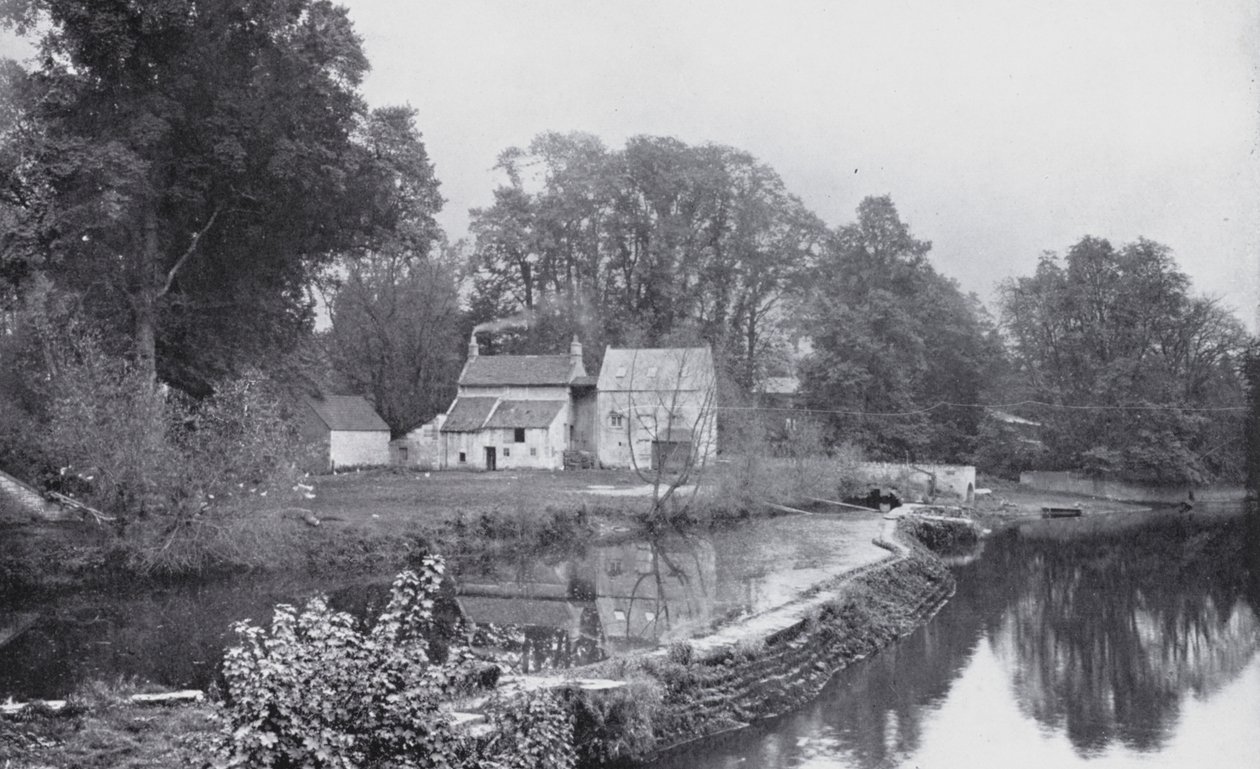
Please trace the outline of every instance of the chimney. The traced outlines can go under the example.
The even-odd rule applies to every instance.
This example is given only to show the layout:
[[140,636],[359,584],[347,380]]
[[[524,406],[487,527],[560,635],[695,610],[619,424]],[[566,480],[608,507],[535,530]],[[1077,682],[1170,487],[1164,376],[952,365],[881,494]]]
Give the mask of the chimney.
[[583,355],[582,346],[576,334],[575,334],[571,342],[569,352],[572,365],[573,364],[581,364]]
[[468,347],[468,359],[470,360],[478,357],[479,349],[475,331],[470,336]]

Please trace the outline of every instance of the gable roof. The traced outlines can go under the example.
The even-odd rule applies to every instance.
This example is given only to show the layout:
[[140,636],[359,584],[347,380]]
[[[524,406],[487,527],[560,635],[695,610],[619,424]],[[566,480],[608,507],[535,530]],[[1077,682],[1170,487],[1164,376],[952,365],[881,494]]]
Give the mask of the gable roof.
[[458,397],[453,403],[441,428],[441,432],[472,432],[480,429],[492,412],[499,399],[495,397]]
[[502,400],[484,425],[488,428],[548,428],[566,404],[566,401],[514,400]]
[[585,374],[585,370],[568,355],[490,355],[473,357],[467,361],[459,380],[459,385],[472,386],[527,385],[568,385],[576,378]]
[[705,391],[715,385],[715,375],[712,353],[708,347],[678,348],[615,349],[609,346],[605,353],[598,381],[598,391]]
[[320,420],[332,431],[390,431],[389,427],[366,399],[361,396],[325,396],[321,398],[307,397],[305,401]]

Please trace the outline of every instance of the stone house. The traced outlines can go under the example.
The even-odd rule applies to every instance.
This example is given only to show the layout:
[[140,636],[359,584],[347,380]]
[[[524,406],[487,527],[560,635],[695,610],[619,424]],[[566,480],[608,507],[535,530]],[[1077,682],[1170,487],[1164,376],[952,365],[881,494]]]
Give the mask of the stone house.
[[391,464],[395,466],[425,469],[438,469],[441,465],[441,438],[440,431],[447,416],[443,413],[426,422],[411,429],[405,435],[390,442]]
[[716,374],[711,350],[707,346],[693,348],[617,349],[610,347],[605,352],[597,387],[595,437],[599,462],[602,467],[680,470],[692,463],[702,464],[711,460],[716,451]]
[[593,451],[592,431],[595,403],[595,379],[585,373],[580,342],[575,337],[567,355],[508,355],[480,356],[475,334],[469,342],[469,356],[459,378],[457,395],[441,427],[441,467],[452,469],[562,469],[567,449]]
[[352,466],[381,466],[389,464],[390,428],[363,396],[339,396],[305,397],[299,410],[302,436],[319,447],[319,458],[315,470],[325,472]]

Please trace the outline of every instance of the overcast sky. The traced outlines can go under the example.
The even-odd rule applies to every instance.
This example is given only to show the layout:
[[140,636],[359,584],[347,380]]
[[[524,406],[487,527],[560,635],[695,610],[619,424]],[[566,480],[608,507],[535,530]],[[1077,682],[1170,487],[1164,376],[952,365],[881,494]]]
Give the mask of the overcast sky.
[[465,235],[468,208],[488,204],[499,177],[491,170],[498,152],[546,130],[590,132],[617,148],[632,134],[670,135],[691,143],[715,142],[746,149],[778,170],[791,190],[832,226],[852,220],[857,203],[867,195],[890,194],[918,237],[933,241],[936,268],[988,300],[998,279],[1030,272],[1042,250],[1062,251],[1086,233],[1106,237],[1118,244],[1144,236],[1170,245],[1200,292],[1219,297],[1253,325],[1260,284],[1260,5],[1256,0],[922,1],[825,2],[469,0],[340,0],[348,6],[374,68],[363,88],[372,105],[407,103],[414,106],[448,203],[440,219],[453,239]]
[[863,196],[889,193],[919,238],[931,239],[937,268],[988,299],[998,278],[1030,272],[1042,250],[1064,250],[1086,233],[1125,243],[1141,235],[1170,245],[1200,291],[1220,297],[1253,323],[1260,279],[1260,8],[1255,0],[1032,2],[732,2],[561,2],[346,0],[374,68],[364,87],[370,102],[414,105],[448,203],[441,219],[453,238],[465,233],[468,207],[487,205],[497,177],[492,169],[496,153],[546,130],[591,132],[615,148],[635,134],[670,135],[691,143],[716,142],[746,149],[778,170],[791,190],[832,226],[849,221]]

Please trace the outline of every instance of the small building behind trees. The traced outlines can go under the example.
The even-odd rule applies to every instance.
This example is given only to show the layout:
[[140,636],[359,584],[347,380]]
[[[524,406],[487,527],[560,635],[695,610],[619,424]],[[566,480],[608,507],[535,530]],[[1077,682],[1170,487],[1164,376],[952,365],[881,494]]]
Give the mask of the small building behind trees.
[[363,396],[331,396],[308,397],[303,400],[305,408],[301,409],[301,428],[304,437],[319,447],[316,470],[326,472],[346,467],[389,465],[390,428]]

